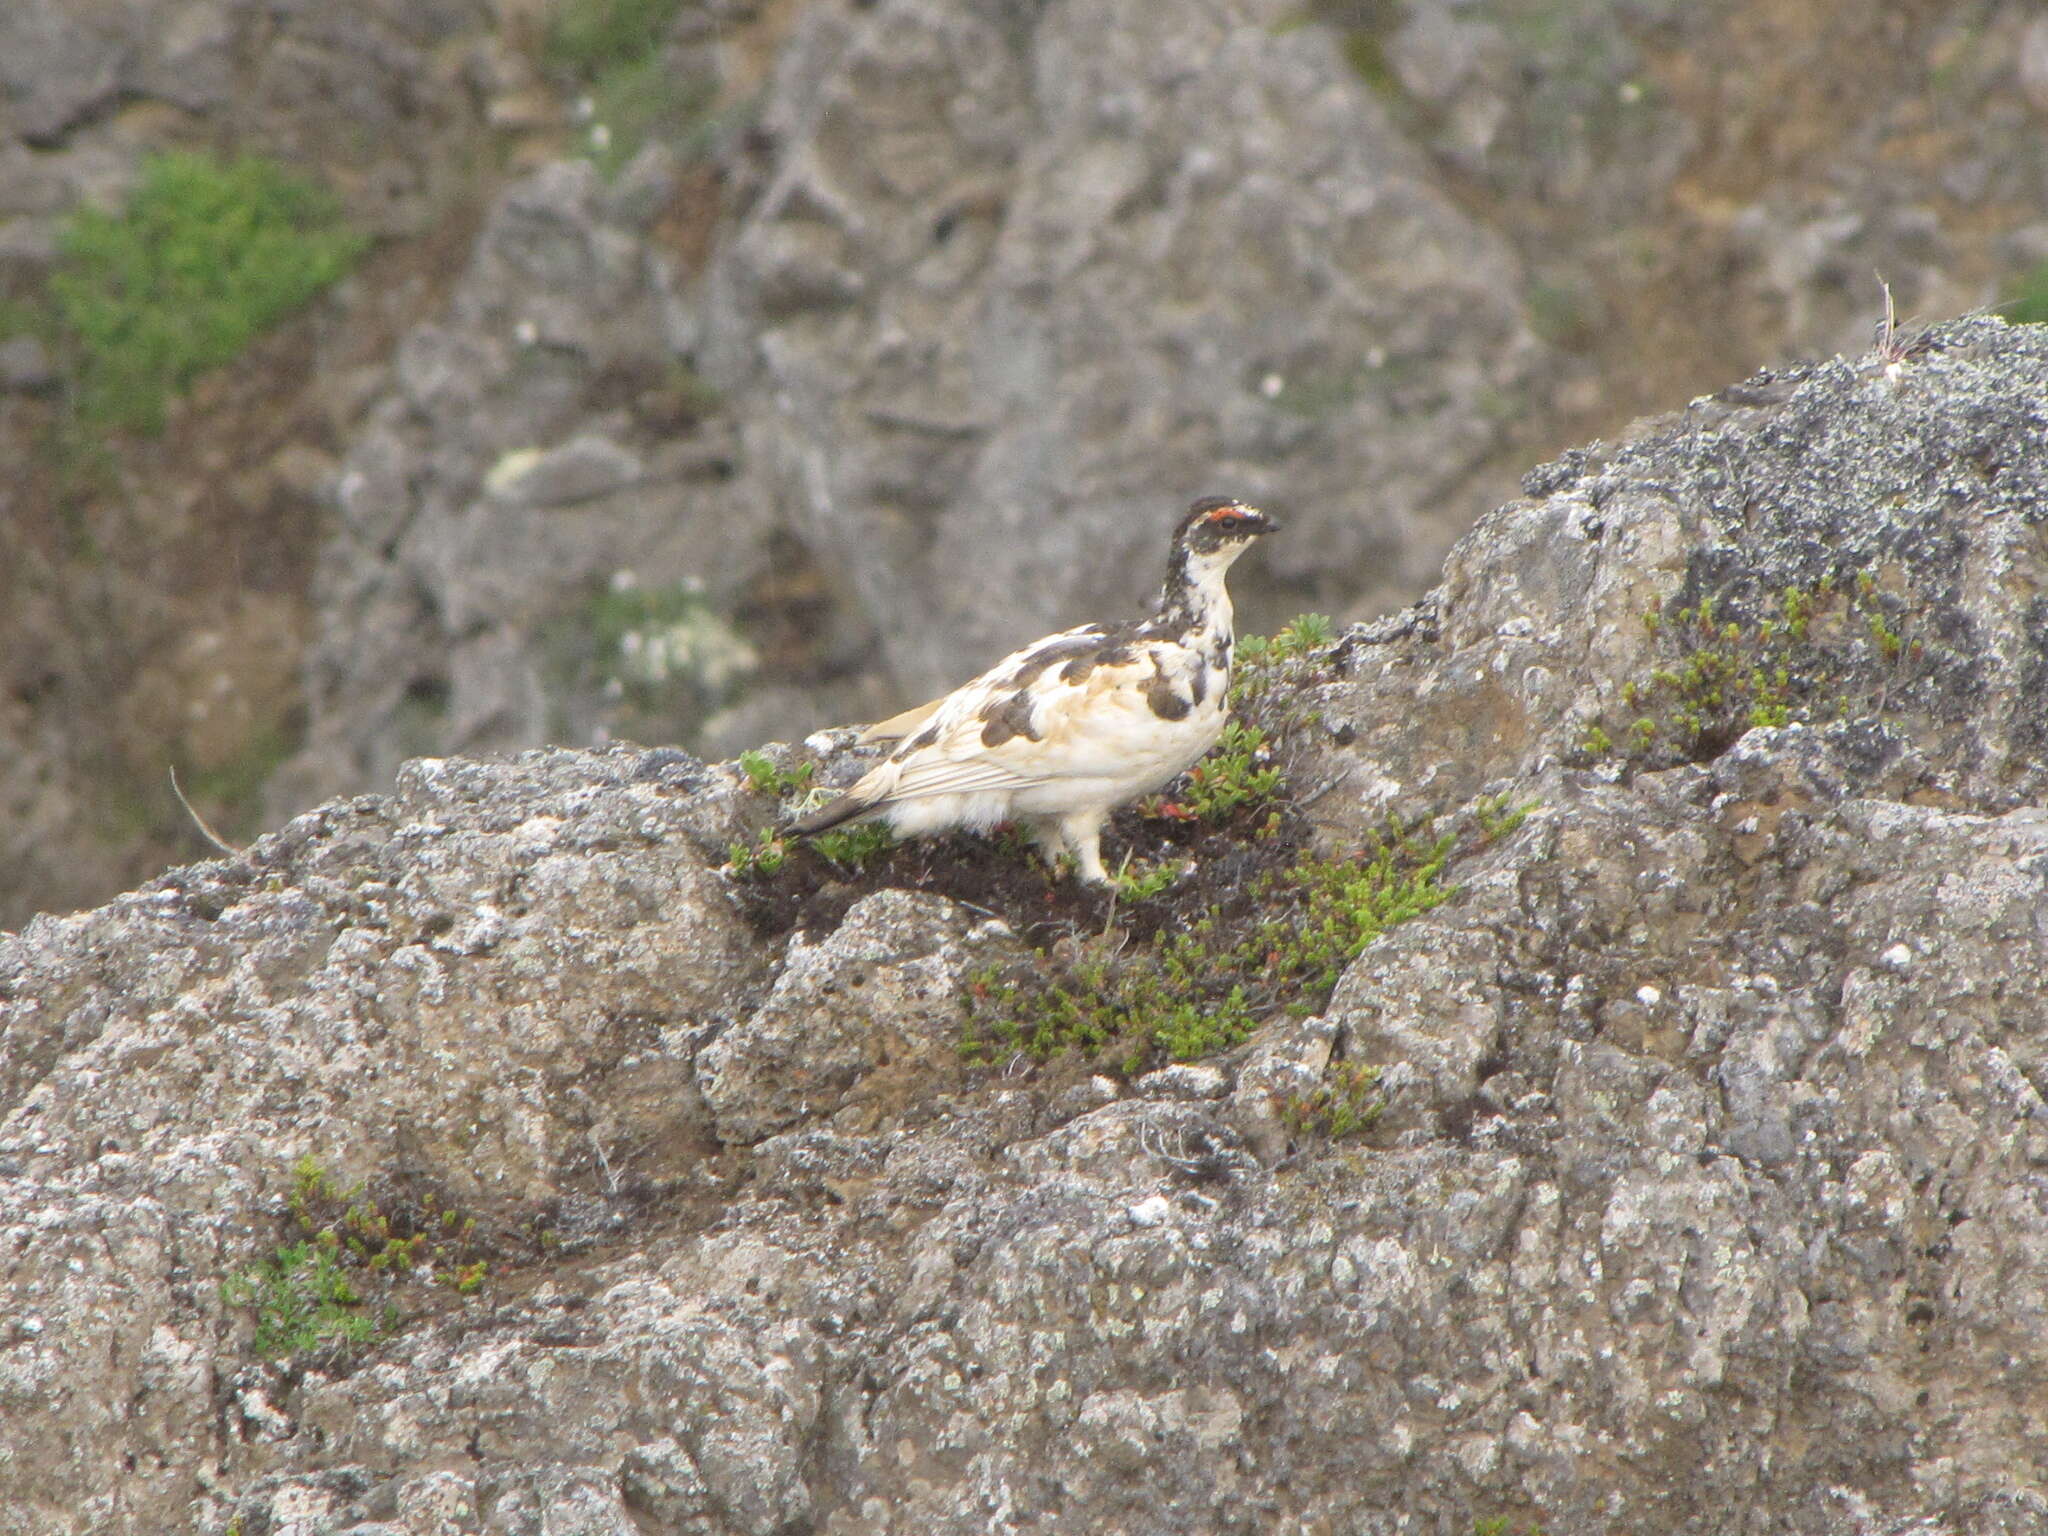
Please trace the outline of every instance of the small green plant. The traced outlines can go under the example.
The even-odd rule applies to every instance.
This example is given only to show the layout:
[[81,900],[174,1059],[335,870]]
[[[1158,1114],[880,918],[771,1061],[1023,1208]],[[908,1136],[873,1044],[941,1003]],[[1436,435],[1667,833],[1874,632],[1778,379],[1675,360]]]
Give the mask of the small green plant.
[[1238,641],[1230,694],[1231,705],[1279,740],[1298,727],[1316,724],[1321,716],[1302,701],[1312,688],[1333,676],[1329,663],[1336,631],[1328,618],[1317,613],[1302,614],[1271,637],[1246,636]]
[[748,879],[770,877],[780,872],[788,858],[787,841],[772,829],[763,828],[759,833],[756,842],[750,844],[741,839],[732,840],[727,846],[728,858],[726,869],[736,877]]
[[1512,834],[1541,803],[1536,801],[1514,803],[1510,794],[1503,793],[1495,796],[1484,797],[1473,803],[1471,810],[1486,843],[1496,842]]
[[1904,649],[1905,642],[1878,601],[1876,580],[1869,572],[1861,572],[1857,579],[1858,598],[1868,632],[1884,657],[1890,661],[1896,661]]
[[1119,869],[1114,877],[1118,898],[1128,902],[1140,902],[1150,900],[1167,890],[1181,877],[1182,870],[1171,864],[1161,864],[1144,871],[1131,871],[1128,858],[1124,867]]
[[871,859],[885,852],[894,845],[894,836],[886,825],[868,821],[813,835],[811,844],[825,858],[836,865],[858,871]]
[[261,158],[222,161],[204,154],[172,150],[145,158],[135,189],[120,213],[81,208],[60,236],[59,260],[49,284],[64,349],[72,354],[79,413],[91,422],[153,434],[162,430],[167,402],[200,374],[233,359],[256,337],[342,276],[365,247],[365,239],[345,226],[338,204],[326,192]]
[[476,1219],[440,1205],[432,1193],[402,1205],[371,1196],[366,1183],[339,1189],[314,1158],[308,1155],[294,1164],[285,1212],[293,1236],[265,1259],[222,1283],[224,1301],[256,1310],[255,1350],[267,1359],[326,1349],[348,1354],[396,1330],[401,1318],[395,1291],[401,1280],[428,1278],[462,1296],[474,1295],[488,1279],[489,1263],[478,1253]]
[[349,1351],[372,1342],[387,1329],[350,1282],[333,1244],[307,1241],[280,1246],[271,1257],[223,1283],[223,1297],[230,1305],[254,1307],[258,1316],[253,1346],[260,1357],[274,1359],[331,1347]]
[[1278,793],[1284,775],[1273,763],[1265,731],[1233,720],[1227,724],[1212,753],[1187,773],[1187,787],[1177,802],[1187,818],[1215,825],[1227,819],[1242,807],[1263,805]]
[[[1832,576],[1776,593],[1760,619],[1738,618],[1711,597],[1667,612],[1654,606],[1641,615],[1645,629],[1668,654],[1621,688],[1625,722],[1604,717],[1589,723],[1580,739],[1580,752],[1593,759],[1621,753],[1632,761],[1662,763],[1707,758],[1750,728],[1783,726],[1841,706],[1859,687],[1879,702],[1901,664],[1922,657],[1925,648],[1900,631],[1903,602],[1886,598],[1872,574],[1862,572],[1846,594]],[[1889,675],[1875,688],[1854,678],[1855,650],[1845,619],[1855,619]]]
[[816,763],[805,762],[790,770],[780,769],[768,755],[756,749],[740,752],[737,761],[753,793],[781,798],[807,793],[816,769]]
[[1362,1132],[1377,1119],[1383,1106],[1374,1094],[1381,1074],[1379,1067],[1358,1063],[1341,1063],[1330,1068],[1323,1081],[1312,1090],[1287,1096],[1278,1106],[1282,1121],[1296,1137],[1315,1135],[1327,1140],[1338,1140]]

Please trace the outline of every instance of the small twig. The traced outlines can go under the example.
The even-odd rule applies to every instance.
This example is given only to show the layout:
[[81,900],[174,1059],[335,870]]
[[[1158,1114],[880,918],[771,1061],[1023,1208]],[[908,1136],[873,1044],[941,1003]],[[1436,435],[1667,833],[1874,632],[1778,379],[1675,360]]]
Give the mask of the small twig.
[[601,1139],[594,1127],[588,1133],[605,1181],[608,1194],[614,1198],[618,1196],[618,1181]]
[[1876,274],[1884,299],[1884,315],[1876,327],[1875,351],[1886,365],[1896,365],[1914,356],[1925,349],[1928,339],[1925,331],[1902,344],[1898,337],[1899,325],[1893,294],[1889,284],[1881,274]]
[[169,770],[170,783],[176,797],[201,834],[217,848],[232,857],[246,857],[247,849],[229,843],[216,832],[200,814],[186,796],[178,782],[174,765]]
[[1107,938],[1113,925],[1122,892],[1122,884],[1135,853],[1135,846],[1127,849],[1119,867],[1111,887],[1109,902],[1100,936]]

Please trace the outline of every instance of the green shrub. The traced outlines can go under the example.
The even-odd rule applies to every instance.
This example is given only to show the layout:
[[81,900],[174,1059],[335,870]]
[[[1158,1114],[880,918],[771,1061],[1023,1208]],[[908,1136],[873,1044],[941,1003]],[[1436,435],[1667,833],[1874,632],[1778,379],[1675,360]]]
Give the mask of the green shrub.
[[543,49],[549,66],[587,85],[613,69],[639,62],[661,43],[680,7],[680,0],[564,0],[553,9]]
[[1125,1071],[1136,1072],[1165,1060],[1186,1061],[1226,1051],[1248,1039],[1262,1019],[1276,1014],[1307,1015],[1324,1005],[1345,967],[1382,933],[1443,903],[1453,892],[1441,877],[1457,839],[1420,828],[1392,828],[1376,844],[1350,857],[1305,859],[1260,878],[1251,890],[1261,915],[1249,922],[1234,921],[1215,905],[1185,926],[1161,934],[1154,945],[1086,957],[1064,968],[1041,962],[1036,975],[1016,981],[985,973],[969,985],[962,1051],[970,1060],[994,1061],[1015,1052],[1043,1060],[1073,1049],[1090,1058],[1109,1050]]
[[197,376],[236,357],[253,339],[343,275],[364,247],[364,239],[345,226],[338,205],[327,193],[260,158],[222,161],[205,154],[171,150],[145,159],[137,185],[121,213],[80,209],[65,228],[50,292],[74,362],[80,414],[94,423],[152,433],[162,431],[166,403]]
[[369,1343],[389,1329],[389,1321],[371,1313],[351,1283],[333,1245],[310,1241],[280,1246],[270,1258],[226,1282],[222,1294],[231,1305],[252,1306],[258,1315],[253,1347],[260,1358],[276,1359],[330,1347],[353,1349]]

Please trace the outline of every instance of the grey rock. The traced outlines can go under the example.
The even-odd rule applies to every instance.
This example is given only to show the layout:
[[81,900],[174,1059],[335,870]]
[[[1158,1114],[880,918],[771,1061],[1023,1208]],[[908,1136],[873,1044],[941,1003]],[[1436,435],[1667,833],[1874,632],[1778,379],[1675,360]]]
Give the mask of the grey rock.
[[[1411,787],[1442,805],[1503,790],[1537,807],[1459,863],[1455,897],[1363,952],[1319,1018],[1271,1020],[1240,1051],[1120,1089],[1079,1066],[966,1068],[955,1053],[961,992],[1018,942],[979,913],[923,892],[854,887],[840,917],[769,937],[715,864],[765,813],[738,771],[662,750],[415,761],[390,796],[327,803],[230,861],[190,867],[105,908],[0,938],[0,1398],[10,1415],[0,1503],[27,1533],[214,1529],[750,1532],[1465,1527],[1478,1511],[1530,1512],[1554,1533],[2027,1533],[2048,1513],[2013,1452],[2043,1366],[2048,968],[2048,830],[2039,757],[2044,446],[2039,334],[1980,320],[1938,330],[1927,349],[1768,380],[1542,474],[1453,551],[1442,587],[1403,617],[1347,634],[1329,697],[1357,733],[1303,732],[1296,781],[1341,784],[1309,805],[1321,836],[1341,847]],[[579,1246],[498,1277],[483,1298],[425,1310],[347,1369],[250,1360],[247,1315],[218,1286],[274,1248],[291,1159],[309,1151],[351,1177],[407,1166],[486,1213],[568,1212]],[[1841,703],[1673,758],[1591,761],[1573,747],[1589,710],[1660,655],[1642,604],[1773,592],[1843,561],[1885,580],[1901,561],[1899,620],[1954,649],[1899,669],[1863,623],[1816,636]],[[1280,1108],[1360,1060],[1382,1066],[1389,1108],[1359,1143],[1326,1145]]]
[[1006,930],[933,898],[888,890],[859,902],[831,935],[817,944],[793,941],[774,989],[758,1013],[711,1044],[700,1056],[701,1087],[724,1141],[745,1144],[814,1116],[831,1116],[837,1125],[869,1125],[880,1119],[917,1118],[918,1104],[956,1063],[961,999],[959,978],[972,967],[996,964],[1014,944]]
[[40,392],[53,387],[59,380],[46,346],[35,336],[19,335],[0,341],[0,389],[22,392]]
[[[1463,483],[1490,445],[1470,405],[1477,391],[1518,392],[1541,374],[1540,353],[1508,298],[1518,281],[1510,253],[1439,196],[1320,28],[1278,32],[1284,6],[1215,4],[1181,16],[1127,4],[1038,13],[1019,24],[927,0],[893,0],[859,15],[813,11],[785,55],[765,121],[783,146],[760,192],[712,260],[705,365],[721,386],[778,402],[746,423],[748,461],[808,541],[848,568],[871,611],[888,614],[885,661],[910,690],[954,682],[960,653],[995,655],[1029,633],[1138,604],[1155,582],[1161,533],[1186,498],[1221,486],[1270,503],[1299,535],[1240,581],[1250,611],[1264,620],[1308,603],[1383,605],[1443,548],[1433,507]],[[1424,401],[1400,382],[1419,366],[1440,382]],[[974,107],[906,116],[906,103],[970,102]],[[1164,289],[1187,297],[1163,311],[1138,297]]]
[[486,476],[485,487],[493,497],[511,505],[527,507],[571,506],[628,488],[642,477],[645,468],[638,456],[601,436],[581,435],[554,449],[508,455]]
[[[729,618],[765,571],[774,527],[747,486],[733,484],[730,430],[714,420],[671,439],[653,436],[628,407],[598,411],[599,398],[660,389],[676,361],[664,347],[665,282],[644,231],[613,220],[611,196],[593,166],[560,161],[510,185],[497,201],[444,314],[415,327],[399,347],[391,390],[372,406],[344,457],[337,484],[338,526],[323,555],[315,589],[321,620],[310,647],[308,740],[270,787],[280,814],[346,787],[386,781],[408,754],[427,748],[508,749],[544,740],[603,740],[627,734],[679,738],[727,702],[746,649]],[[637,675],[603,616],[606,594],[630,588],[649,594],[648,623],[667,626],[680,605],[697,628],[679,667]]]

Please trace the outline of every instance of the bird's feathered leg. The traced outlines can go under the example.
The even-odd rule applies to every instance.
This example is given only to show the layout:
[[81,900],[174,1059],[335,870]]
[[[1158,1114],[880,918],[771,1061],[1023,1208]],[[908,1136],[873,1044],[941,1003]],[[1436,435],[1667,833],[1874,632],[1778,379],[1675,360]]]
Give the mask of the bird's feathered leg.
[[1059,829],[1058,818],[1046,816],[1027,816],[1019,819],[1019,826],[1035,846],[1051,872],[1057,874],[1059,860],[1067,850]]
[[1100,832],[1107,819],[1107,808],[1086,808],[1059,818],[1057,825],[1059,836],[1075,860],[1077,877],[1086,884],[1106,886],[1113,882],[1103,866],[1099,845]]

